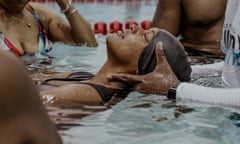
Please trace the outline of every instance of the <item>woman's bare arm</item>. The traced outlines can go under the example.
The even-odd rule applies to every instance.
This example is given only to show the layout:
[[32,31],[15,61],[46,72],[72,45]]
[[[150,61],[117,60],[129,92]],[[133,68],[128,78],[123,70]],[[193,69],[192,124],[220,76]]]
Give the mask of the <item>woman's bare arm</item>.
[[[77,10],[73,5],[69,5],[70,8],[68,10],[65,14],[68,21],[64,20],[64,18],[59,14],[52,9],[40,3],[30,3],[38,13],[39,16],[43,24],[45,29],[47,30],[50,40],[55,41],[59,41],[63,42],[67,44],[78,45],[85,44],[88,46],[94,47],[97,46],[97,41],[96,41],[94,33],[90,25],[84,18]],[[63,7],[64,3],[60,6]],[[62,0],[57,0],[60,1]],[[63,9],[65,8],[60,8]]]

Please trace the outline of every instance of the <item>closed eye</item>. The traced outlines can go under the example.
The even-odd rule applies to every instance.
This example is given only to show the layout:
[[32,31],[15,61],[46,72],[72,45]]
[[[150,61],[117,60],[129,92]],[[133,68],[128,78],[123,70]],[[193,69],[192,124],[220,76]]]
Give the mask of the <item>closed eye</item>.
[[149,32],[144,33],[144,38],[147,43],[150,43],[155,35],[155,31],[147,31]]

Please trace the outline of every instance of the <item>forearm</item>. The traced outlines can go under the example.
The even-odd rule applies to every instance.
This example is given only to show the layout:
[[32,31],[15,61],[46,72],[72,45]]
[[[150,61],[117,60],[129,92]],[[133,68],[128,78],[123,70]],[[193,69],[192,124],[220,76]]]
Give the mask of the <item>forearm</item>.
[[78,11],[71,3],[72,2],[66,2],[66,4],[64,4],[61,0],[57,0],[57,2],[59,5],[62,11],[65,15],[69,22],[71,27],[70,30],[72,32],[70,32],[75,43],[85,43],[89,46],[97,46],[97,44],[94,33],[91,27],[91,26]]
[[230,88],[232,89],[216,88],[206,87],[195,84],[187,83],[183,83],[179,84],[176,90],[176,98],[184,99],[193,101],[206,103],[220,105],[225,106],[240,107],[240,98],[239,94],[240,92],[240,88]]
[[74,40],[74,41],[78,42],[82,42],[87,44],[89,46],[93,46],[91,47],[97,46],[97,43],[94,34],[93,30],[91,29],[91,25],[78,13],[77,9],[74,8],[74,6],[71,6],[70,10],[66,13],[66,16],[69,21],[69,22],[71,26],[71,32],[73,36]]

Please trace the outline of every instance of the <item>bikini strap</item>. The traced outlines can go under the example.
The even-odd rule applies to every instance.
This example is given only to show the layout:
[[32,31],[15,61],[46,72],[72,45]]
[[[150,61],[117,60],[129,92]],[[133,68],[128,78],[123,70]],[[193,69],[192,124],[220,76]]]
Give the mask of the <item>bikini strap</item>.
[[20,56],[21,56],[21,55],[20,51],[7,39],[0,31],[0,35],[1,45],[0,43],[1,48],[0,49],[3,49],[12,51],[15,55]]
[[40,32],[42,32],[42,30],[45,34],[46,32],[40,19],[38,15],[34,9],[30,4],[27,4],[25,8],[31,13],[32,13],[32,14],[36,20],[38,24]]
[[113,97],[117,97],[123,99],[127,97],[127,96],[132,90],[128,88],[122,89],[113,88],[105,87],[105,86],[93,83],[85,82],[80,82],[80,83],[88,85],[93,87],[99,94],[104,102],[109,102]]
[[30,4],[27,4],[25,8],[31,13],[32,13],[34,17],[38,24],[39,31],[39,35],[40,39],[44,44],[44,46],[41,46],[39,50],[40,53],[43,54],[47,53],[47,52],[51,51],[52,47],[51,43],[49,43],[47,34],[46,30],[45,30],[43,25],[37,13],[34,9]]
[[94,74],[87,72],[74,72],[70,74],[65,78],[53,78],[45,79],[44,82],[43,80],[41,84],[50,85],[49,82],[54,81],[67,81],[71,82],[72,80],[72,82],[77,81],[82,81],[92,79],[94,76]]

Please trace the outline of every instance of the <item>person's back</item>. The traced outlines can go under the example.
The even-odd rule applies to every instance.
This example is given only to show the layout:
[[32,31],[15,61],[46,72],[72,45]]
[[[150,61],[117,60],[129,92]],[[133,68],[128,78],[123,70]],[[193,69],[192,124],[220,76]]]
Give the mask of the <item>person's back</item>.
[[181,40],[183,44],[187,51],[192,49],[213,54],[222,55],[223,54],[220,48],[220,43],[223,23],[224,19],[226,4],[226,0],[202,0],[198,1],[194,0],[159,0],[159,3],[153,19],[153,27],[157,27],[162,28],[167,30],[176,36],[181,36]]

